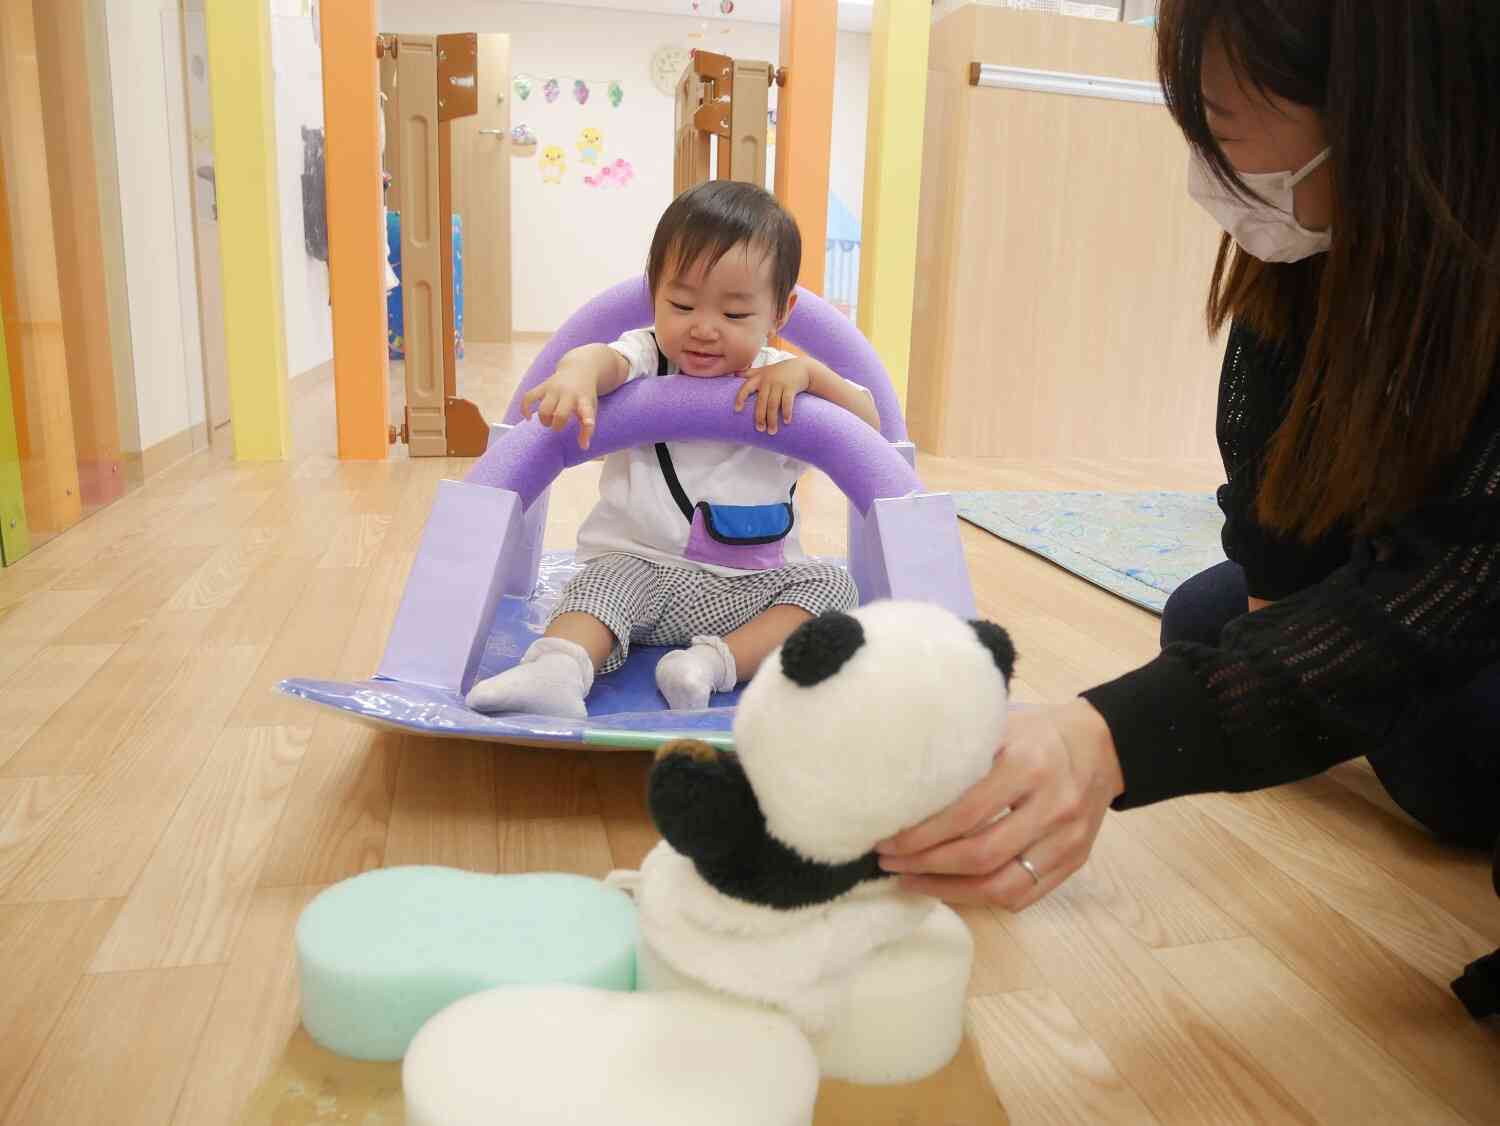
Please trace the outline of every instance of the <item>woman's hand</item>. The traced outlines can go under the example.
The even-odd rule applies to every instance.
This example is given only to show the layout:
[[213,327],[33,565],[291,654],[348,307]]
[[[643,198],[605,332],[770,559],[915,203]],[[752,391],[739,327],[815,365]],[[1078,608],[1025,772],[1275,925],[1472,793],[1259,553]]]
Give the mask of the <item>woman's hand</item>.
[[756,430],[776,434],[781,423],[790,424],[793,418],[793,402],[797,396],[808,391],[812,385],[813,373],[807,361],[799,356],[742,373],[743,384],[738,393],[735,404],[736,413],[742,411],[752,394],[756,397]]
[[1018,912],[1048,894],[1080,868],[1088,858],[1109,805],[1125,788],[1108,725],[1092,706],[1080,698],[1066,704],[1012,713],[1004,740],[989,774],[954,805],[880,846],[882,867],[903,876],[903,888],[954,902],[990,903]]

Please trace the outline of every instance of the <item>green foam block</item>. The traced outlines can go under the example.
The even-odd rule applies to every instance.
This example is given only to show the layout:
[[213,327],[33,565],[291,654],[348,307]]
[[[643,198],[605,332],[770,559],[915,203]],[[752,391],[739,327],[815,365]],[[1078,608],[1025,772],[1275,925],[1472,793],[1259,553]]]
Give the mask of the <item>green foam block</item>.
[[564,874],[488,875],[434,866],[407,866],[369,872],[329,887],[308,904],[297,924],[296,939],[304,1026],[315,1041],[340,1055],[361,1060],[400,1060],[417,1031],[430,1018],[465,996],[505,985],[579,985],[619,991],[634,990],[637,929],[635,906],[627,895],[596,880]]

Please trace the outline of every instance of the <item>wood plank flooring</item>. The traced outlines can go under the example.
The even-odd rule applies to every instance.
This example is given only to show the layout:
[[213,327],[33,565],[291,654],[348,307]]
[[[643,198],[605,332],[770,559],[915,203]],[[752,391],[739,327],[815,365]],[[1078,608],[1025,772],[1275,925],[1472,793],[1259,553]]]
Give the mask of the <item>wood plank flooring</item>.
[[[238,465],[211,451],[173,468],[0,576],[0,1126],[233,1123],[286,1049],[298,1019],[291,933],[301,906],[326,884],[384,864],[439,863],[486,871],[566,870],[594,875],[637,864],[656,839],[642,803],[645,756],[515,749],[376,733],[272,694],[282,676],[364,677],[375,668],[437,482],[465,468],[447,461],[341,464],[332,456],[332,387],[327,371],[296,383],[297,456],[286,464]],[[1471,1023],[1445,987],[1466,960],[1500,943],[1500,911],[1483,858],[1438,845],[1392,808],[1362,763],[1259,796],[1194,798],[1109,818],[1090,866],[1051,898],[1022,915],[967,909],[979,948],[969,1016],[999,1121],[1022,1123],[1500,1123],[1500,1029]],[[970,527],[963,533],[983,612],[1011,629],[1021,655],[1016,697],[1058,700],[1147,659],[1156,648],[1156,619]],[[1215,465],[925,461],[923,475],[934,488],[1211,488]],[[534,346],[470,347],[463,388],[495,419]],[[558,484],[547,540],[566,546],[594,497],[597,469],[581,468]],[[842,550],[842,501],[825,479],[804,488],[810,551]]]

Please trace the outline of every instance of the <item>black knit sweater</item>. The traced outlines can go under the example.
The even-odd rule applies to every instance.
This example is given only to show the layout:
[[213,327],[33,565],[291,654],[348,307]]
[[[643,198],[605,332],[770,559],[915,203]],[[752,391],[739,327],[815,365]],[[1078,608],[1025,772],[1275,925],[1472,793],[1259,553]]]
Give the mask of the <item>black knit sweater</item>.
[[1402,746],[1421,754],[1421,735],[1452,695],[1500,657],[1500,384],[1491,396],[1453,469],[1424,505],[1371,539],[1338,533],[1313,546],[1270,534],[1256,524],[1253,509],[1265,450],[1285,411],[1302,356],[1296,347],[1271,345],[1237,325],[1229,338],[1221,382],[1218,429],[1228,482],[1220,491],[1226,555],[1245,569],[1250,593],[1276,604],[1229,624],[1217,647],[1173,644],[1147,666],[1083,694],[1105,717],[1114,739],[1127,789],[1114,805],[1122,810],[1194,792],[1255,790],[1297,780],[1377,749]]

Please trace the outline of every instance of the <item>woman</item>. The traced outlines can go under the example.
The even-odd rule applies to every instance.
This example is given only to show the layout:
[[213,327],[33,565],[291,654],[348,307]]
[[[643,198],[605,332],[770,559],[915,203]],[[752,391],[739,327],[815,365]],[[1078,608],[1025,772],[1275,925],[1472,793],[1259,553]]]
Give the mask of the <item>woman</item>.
[[1227,563],[1184,585],[1164,612],[1162,654],[1149,665],[1069,703],[1016,715],[991,775],[955,806],[885,845],[885,865],[921,891],[1020,910],[1050,892],[1085,862],[1107,808],[1126,809],[1193,792],[1251,790],[1294,781],[1365,754],[1395,801],[1440,837],[1488,849],[1500,838],[1500,294],[1500,8],[1493,0],[1164,0],[1159,17],[1159,69],[1169,108],[1192,148],[1192,193],[1227,229],[1207,304],[1211,327],[1230,326],[1217,425],[1229,482],[1220,492]]

